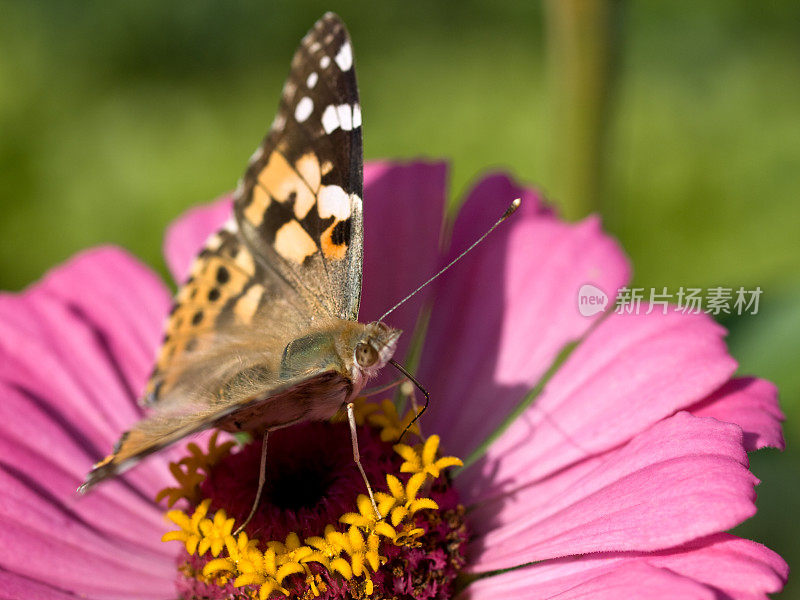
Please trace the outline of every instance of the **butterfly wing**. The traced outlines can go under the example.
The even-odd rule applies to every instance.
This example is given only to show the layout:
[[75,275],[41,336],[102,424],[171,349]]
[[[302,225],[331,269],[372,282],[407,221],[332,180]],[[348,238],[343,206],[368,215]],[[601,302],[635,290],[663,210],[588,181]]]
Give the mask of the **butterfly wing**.
[[[350,391],[350,381],[334,370],[317,372],[314,376],[286,382],[273,388],[269,399],[252,398],[248,401],[214,409],[206,404],[202,410],[192,412],[168,410],[157,413],[137,423],[134,427],[123,434],[111,454],[94,466],[79,490],[85,492],[98,483],[123,472],[144,458],[188,436],[213,426],[221,425],[227,420],[233,420],[257,413],[262,417],[267,403],[272,410],[267,411],[267,418],[271,414],[277,416],[281,408],[288,408],[297,416],[286,422],[286,410],[279,415],[280,422],[272,427],[283,426],[304,420],[305,414],[314,408],[322,395],[327,402],[340,404]],[[268,424],[265,429],[271,428]]]
[[174,365],[187,364],[189,355],[214,342],[214,334],[232,326],[249,325],[256,320],[266,328],[280,330],[285,338],[302,335],[312,322],[329,317],[356,320],[360,301],[363,245],[362,192],[362,148],[359,103],[349,35],[337,16],[328,12],[303,39],[295,55],[273,126],[253,156],[234,196],[234,218],[210,238],[193,265],[188,280],[177,295],[167,326],[163,345],[145,394],[145,404],[156,404],[179,383],[180,374]]
[[329,12],[314,27],[303,40],[292,62],[291,72],[283,90],[279,111],[272,128],[251,161],[235,197],[235,215],[243,239],[259,262],[293,285],[310,305],[330,316],[356,320],[360,301],[363,240],[362,202],[363,160],[360,108],[350,40],[343,23]]
[[303,371],[286,372],[280,368],[280,361],[272,362],[265,358],[263,340],[258,339],[257,332],[251,331],[210,346],[207,350],[198,352],[184,371],[185,376],[176,387],[176,393],[163,399],[150,416],[140,421],[123,434],[112,453],[94,466],[80,490],[84,492],[94,485],[125,470],[143,458],[187,436],[210,427],[218,427],[231,431],[247,429],[268,430],[309,419],[328,416],[338,409],[352,390],[352,382],[341,372],[335,355],[322,349]]
[[287,343],[306,334],[312,325],[335,319],[356,320],[360,298],[363,243],[361,117],[349,35],[339,18],[328,12],[303,39],[292,63],[274,123],[250,162],[234,196],[234,217],[209,239],[193,264],[187,281],[178,292],[166,326],[165,337],[142,401],[155,411],[122,436],[113,453],[95,466],[82,490],[117,473],[142,458],[190,434],[220,424],[238,414],[247,419],[262,417],[264,427],[285,425],[313,410],[312,402],[342,402],[351,383],[335,359],[317,361],[302,373],[281,374],[280,357]]

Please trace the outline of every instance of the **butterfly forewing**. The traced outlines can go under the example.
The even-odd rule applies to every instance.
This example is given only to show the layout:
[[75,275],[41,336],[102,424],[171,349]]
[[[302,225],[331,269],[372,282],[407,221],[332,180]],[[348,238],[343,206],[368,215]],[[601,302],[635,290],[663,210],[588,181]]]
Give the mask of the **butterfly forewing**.
[[259,262],[276,271],[280,277],[290,282],[313,310],[344,319],[357,318],[361,281],[362,241],[362,164],[361,115],[350,40],[344,25],[334,15],[325,15],[303,40],[293,60],[290,75],[284,87],[277,117],[259,150],[254,156],[235,198],[235,215],[244,239]]

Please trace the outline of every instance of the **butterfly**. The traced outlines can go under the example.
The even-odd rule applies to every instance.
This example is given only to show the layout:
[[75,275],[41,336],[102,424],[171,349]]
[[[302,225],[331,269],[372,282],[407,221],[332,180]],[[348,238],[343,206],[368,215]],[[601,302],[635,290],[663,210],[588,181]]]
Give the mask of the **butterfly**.
[[335,14],[325,14],[303,39],[293,59],[274,122],[259,148],[255,151],[234,194],[233,217],[209,238],[194,262],[187,280],[179,290],[166,325],[164,340],[142,401],[152,413],[123,434],[112,453],[93,467],[80,491],[118,474],[145,457],[195,433],[213,427],[232,432],[262,433],[307,420],[328,419],[349,403],[393,355],[401,332],[380,322],[362,324],[357,321],[360,300],[364,233],[362,205],[363,167],[361,116],[351,42],[345,26]]

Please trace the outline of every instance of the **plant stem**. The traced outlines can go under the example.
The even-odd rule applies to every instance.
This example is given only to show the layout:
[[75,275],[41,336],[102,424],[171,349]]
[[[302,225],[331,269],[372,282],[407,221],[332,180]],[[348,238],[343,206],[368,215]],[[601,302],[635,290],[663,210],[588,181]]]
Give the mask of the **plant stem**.
[[606,138],[609,119],[613,64],[615,56],[617,14],[621,3],[615,0],[546,0],[546,24],[548,43],[548,63],[552,95],[551,166],[551,191],[567,218],[578,219],[603,208],[604,169],[607,157]]

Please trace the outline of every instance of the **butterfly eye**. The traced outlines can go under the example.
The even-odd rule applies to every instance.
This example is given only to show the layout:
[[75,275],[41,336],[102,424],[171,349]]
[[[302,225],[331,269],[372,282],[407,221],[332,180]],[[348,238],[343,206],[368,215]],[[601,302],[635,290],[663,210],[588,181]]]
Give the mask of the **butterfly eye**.
[[355,359],[359,366],[365,368],[373,366],[378,360],[378,353],[370,344],[362,342],[357,345],[355,349]]

